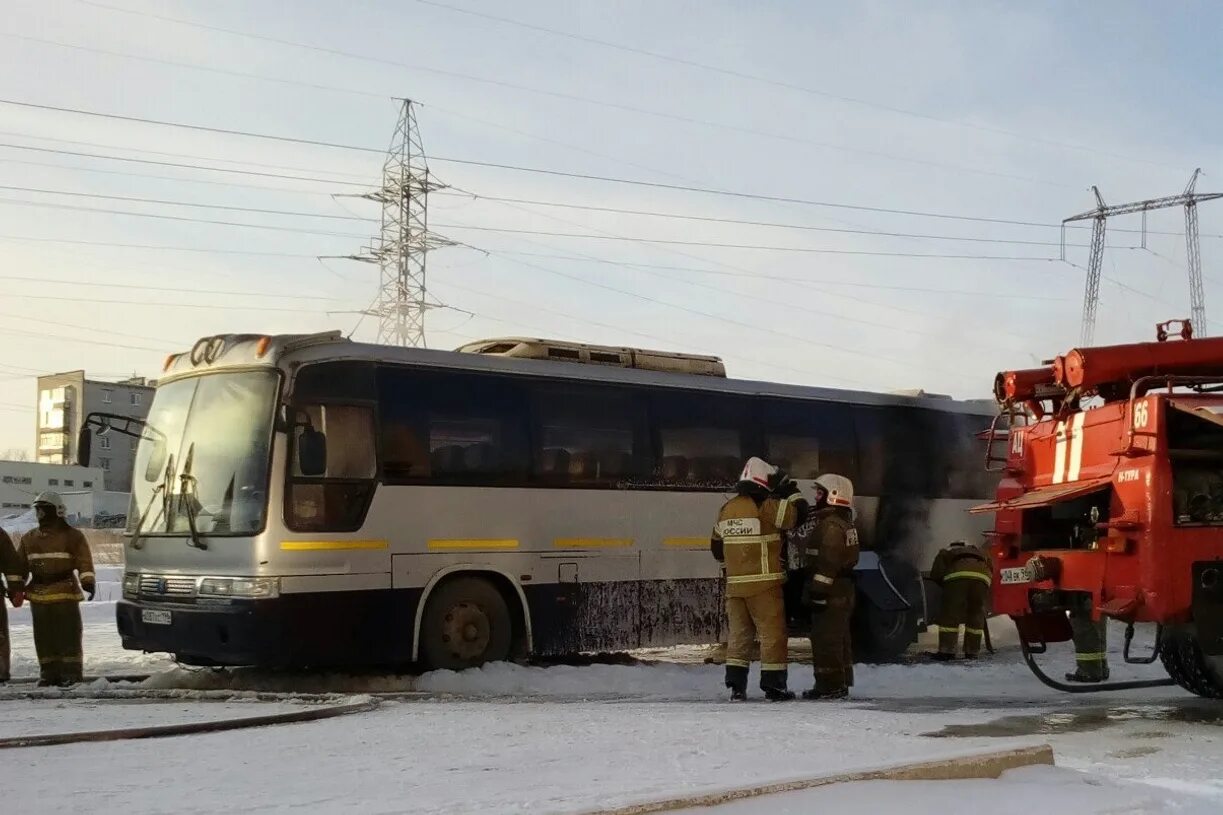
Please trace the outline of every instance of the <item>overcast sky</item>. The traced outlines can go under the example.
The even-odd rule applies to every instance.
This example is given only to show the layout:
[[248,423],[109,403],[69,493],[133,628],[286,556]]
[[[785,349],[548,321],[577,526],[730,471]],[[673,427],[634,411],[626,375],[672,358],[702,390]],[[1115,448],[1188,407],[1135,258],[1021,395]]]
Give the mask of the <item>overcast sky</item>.
[[[429,256],[429,288],[444,308],[428,314],[429,345],[451,348],[475,338],[521,334],[720,354],[734,376],[877,390],[920,387],[964,397],[987,395],[994,372],[1066,351],[1079,337],[1087,232],[1069,232],[1068,263],[1059,262],[1059,228],[880,212],[868,208],[1050,224],[1093,206],[1092,183],[1110,203],[1177,193],[1200,165],[1199,191],[1223,190],[1222,10],[1217,4],[940,2],[479,2],[475,0],[360,0],[317,2],[3,0],[0,95],[4,100],[382,149],[395,127],[398,96],[419,101],[419,125],[435,178],[452,188],[431,197],[429,215],[437,233],[464,244]],[[92,377],[155,376],[164,356],[216,332],[352,331],[378,291],[376,266],[314,258],[358,252],[376,227],[377,205],[345,195],[376,187],[383,158],[376,152],[293,144],[0,104],[0,449],[34,447],[34,373],[85,368]],[[1157,320],[1188,316],[1182,210],[1150,216],[1148,250],[1140,250],[1139,218],[1111,221],[1096,341],[1146,340]],[[1209,330],[1223,333],[1223,206],[1201,209]],[[862,207],[854,209],[694,193],[473,166],[444,159],[488,162]],[[807,229],[676,219],[497,201],[487,197],[785,224]],[[283,215],[83,196],[79,193],[323,215]],[[490,230],[599,234],[599,240]],[[354,336],[373,340],[376,321],[365,319]],[[710,243],[837,251],[711,247]],[[175,163],[239,169],[229,175]]]

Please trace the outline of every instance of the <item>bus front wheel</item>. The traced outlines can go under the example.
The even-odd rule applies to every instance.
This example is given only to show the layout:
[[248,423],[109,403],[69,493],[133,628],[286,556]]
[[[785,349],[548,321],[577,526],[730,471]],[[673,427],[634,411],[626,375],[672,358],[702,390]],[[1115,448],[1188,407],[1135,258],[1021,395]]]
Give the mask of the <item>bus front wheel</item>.
[[420,653],[425,669],[461,670],[508,658],[513,638],[512,621],[506,602],[496,587],[484,579],[473,577],[461,577],[446,582],[437,587],[428,598],[420,632]]

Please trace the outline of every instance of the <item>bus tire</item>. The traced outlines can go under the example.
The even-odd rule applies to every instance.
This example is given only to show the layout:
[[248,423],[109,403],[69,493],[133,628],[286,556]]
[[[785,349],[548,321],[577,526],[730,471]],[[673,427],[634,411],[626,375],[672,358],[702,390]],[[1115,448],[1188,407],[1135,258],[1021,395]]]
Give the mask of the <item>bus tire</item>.
[[420,656],[425,669],[462,670],[479,666],[489,662],[503,661],[509,657],[513,640],[513,621],[504,597],[492,583],[479,577],[458,577],[442,583],[433,590],[427,600],[420,631]]
[[854,622],[854,641],[855,661],[869,663],[882,663],[896,661],[906,652],[916,637],[916,614],[912,609],[888,611],[880,609],[865,598],[859,597]]
[[854,618],[853,642],[856,661],[870,663],[885,663],[898,661],[916,640],[918,632],[918,621],[922,614],[921,575],[904,563],[887,563],[887,574],[912,607],[905,609],[884,610],[861,592],[857,594]]

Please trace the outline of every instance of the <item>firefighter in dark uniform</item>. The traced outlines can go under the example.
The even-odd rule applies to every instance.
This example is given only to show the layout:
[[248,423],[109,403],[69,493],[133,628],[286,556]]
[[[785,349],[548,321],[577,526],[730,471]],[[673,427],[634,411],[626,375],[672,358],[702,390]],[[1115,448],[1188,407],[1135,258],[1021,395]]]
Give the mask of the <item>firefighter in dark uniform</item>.
[[797,535],[803,543],[804,559],[802,598],[811,615],[810,635],[813,658],[815,686],[802,694],[804,699],[844,699],[853,683],[853,659],[850,627],[856,592],[852,574],[859,557],[858,535],[853,523],[853,488],[850,479],[834,474],[825,474],[815,480],[815,501],[812,516]]
[[79,605],[83,598],[82,589],[92,601],[97,588],[90,550],[83,534],[68,524],[64,502],[55,492],[44,492],[36,498],[34,504],[39,526],[22,536],[19,556],[19,570],[23,578],[28,576],[26,595],[30,599],[35,644],[40,666],[40,685],[67,685],[81,681],[83,672],[82,623]]
[[24,591],[24,582],[18,555],[13,543],[6,531],[0,528],[0,573],[3,577],[6,585],[0,592],[0,684],[10,680],[10,644],[7,611],[4,605],[4,597],[6,593],[15,608],[19,608],[23,603]]
[[970,546],[964,541],[955,541],[938,553],[931,568],[930,579],[943,588],[938,620],[938,651],[932,657],[940,662],[955,659],[960,627],[964,626],[963,653],[966,659],[978,658],[984,635],[992,576],[992,565],[987,555],[977,547]]
[[1076,656],[1076,670],[1066,674],[1066,679],[1071,682],[1094,683],[1106,681],[1109,677],[1109,668],[1107,663],[1106,642],[1107,620],[1102,618],[1092,621],[1090,595],[1081,595],[1072,601],[1069,617]]
[[711,552],[725,567],[725,600],[729,629],[725,666],[725,683],[736,701],[745,699],[754,638],[759,635],[761,668],[760,685],[769,701],[783,701],[795,698],[787,685],[788,661],[788,639],[783,594],[782,531],[791,529],[803,520],[807,507],[795,484],[767,462],[753,456],[746,464],[736,488],[738,494],[721,508],[711,539]]

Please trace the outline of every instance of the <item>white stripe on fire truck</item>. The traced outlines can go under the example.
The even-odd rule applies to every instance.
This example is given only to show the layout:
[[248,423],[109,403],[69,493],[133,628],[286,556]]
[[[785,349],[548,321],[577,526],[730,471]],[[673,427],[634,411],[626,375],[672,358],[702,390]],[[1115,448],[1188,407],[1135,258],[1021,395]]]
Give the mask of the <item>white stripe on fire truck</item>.
[[1066,443],[1067,429],[1065,421],[1060,421],[1056,423],[1055,432],[1055,440],[1056,438],[1054,469],[1052,481],[1053,484],[1060,484],[1065,481],[1066,467]]
[[1085,412],[1078,412],[1073,418],[1071,432],[1069,456],[1070,460],[1067,476],[1067,481],[1073,482],[1079,480],[1083,454],[1083,431],[1085,420]]

